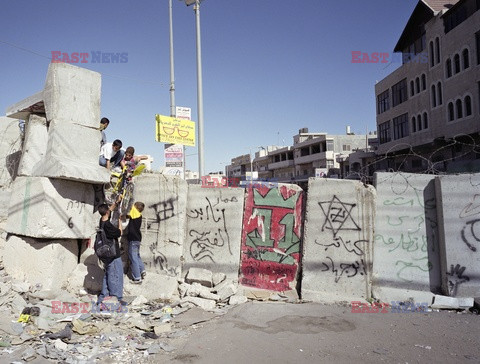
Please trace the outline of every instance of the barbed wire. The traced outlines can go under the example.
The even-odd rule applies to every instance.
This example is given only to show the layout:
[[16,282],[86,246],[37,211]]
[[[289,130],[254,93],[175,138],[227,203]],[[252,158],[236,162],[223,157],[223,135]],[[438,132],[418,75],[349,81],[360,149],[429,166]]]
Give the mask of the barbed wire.
[[[399,172],[409,172],[419,174],[431,174],[435,175],[446,174],[447,172],[443,166],[448,162],[458,160],[472,153],[476,155],[480,154],[480,146],[472,136],[467,134],[458,134],[451,138],[438,140],[445,143],[429,152],[420,151],[426,147],[415,147],[407,143],[399,143],[388,149],[386,153],[376,156],[374,160],[357,170],[349,172],[345,177],[347,179],[356,179],[366,183],[371,183],[372,175],[374,171]],[[414,159],[422,161],[422,165],[427,166],[422,169],[416,168],[408,168],[407,163]],[[385,169],[383,163],[394,160],[396,168],[389,168]],[[452,147],[456,149],[456,154],[449,157],[445,157],[443,151],[452,151]],[[469,174],[472,172],[467,171],[463,172],[451,172],[456,174],[461,173]]]

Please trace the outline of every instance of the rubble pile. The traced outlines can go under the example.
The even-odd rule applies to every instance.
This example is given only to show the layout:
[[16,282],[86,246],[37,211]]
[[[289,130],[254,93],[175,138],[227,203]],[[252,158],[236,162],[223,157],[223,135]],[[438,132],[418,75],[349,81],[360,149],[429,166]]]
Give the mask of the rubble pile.
[[[190,268],[185,278],[177,282],[176,293],[169,299],[148,299],[143,294],[128,295],[123,298],[129,303],[124,309],[117,301],[115,297],[108,297],[104,302],[107,309],[103,311],[96,303],[96,295],[85,292],[73,293],[66,290],[45,289],[39,284],[33,286],[26,282],[17,281],[6,274],[0,260],[0,362],[27,362],[41,359],[54,362],[77,363],[88,363],[110,359],[116,362],[129,362],[146,360],[152,356],[174,354],[176,349],[182,346],[186,339],[202,322],[206,322],[226,313],[229,307],[246,302],[248,298],[243,294],[243,290],[236,281],[229,279],[224,275],[197,268]],[[135,285],[125,281],[125,293],[138,289],[148,294],[146,287],[142,285]],[[289,299],[282,296],[281,301]]]

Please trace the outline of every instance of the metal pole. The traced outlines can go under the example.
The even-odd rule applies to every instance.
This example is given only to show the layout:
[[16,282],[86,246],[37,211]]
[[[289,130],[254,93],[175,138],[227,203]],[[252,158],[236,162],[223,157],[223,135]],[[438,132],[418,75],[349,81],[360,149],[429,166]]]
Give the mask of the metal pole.
[[174,60],[173,37],[173,27],[172,4],[172,0],[169,0],[169,24],[170,46],[170,116],[174,117],[176,116],[175,107],[175,91],[174,70]]
[[196,0],[194,7],[196,18],[196,40],[197,62],[197,101],[198,123],[198,157],[199,177],[201,178],[204,174],[204,152],[203,148],[204,146],[203,113],[203,96],[202,73],[201,48],[200,23],[200,0]]

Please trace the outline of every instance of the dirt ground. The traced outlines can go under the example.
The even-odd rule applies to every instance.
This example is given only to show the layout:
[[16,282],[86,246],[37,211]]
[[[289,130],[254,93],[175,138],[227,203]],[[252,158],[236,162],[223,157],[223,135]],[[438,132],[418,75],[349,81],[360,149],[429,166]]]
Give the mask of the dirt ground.
[[320,363],[326,362],[343,363],[480,363],[480,316],[470,313],[450,311],[419,313],[352,313],[350,307],[305,303],[301,304],[258,302],[249,302],[230,309],[226,314],[201,324],[187,337],[180,338],[174,345],[178,349],[170,353],[161,353],[147,357],[148,362],[199,363]]

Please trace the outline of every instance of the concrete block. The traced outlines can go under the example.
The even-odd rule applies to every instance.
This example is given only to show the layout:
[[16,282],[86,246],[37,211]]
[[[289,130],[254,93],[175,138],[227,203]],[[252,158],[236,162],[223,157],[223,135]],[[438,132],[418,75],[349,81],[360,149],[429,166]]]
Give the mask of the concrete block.
[[462,174],[437,177],[435,181],[437,196],[437,205],[440,247],[440,258],[442,278],[442,290],[446,295],[454,297],[480,297],[480,196],[479,192],[480,180],[480,174]]
[[34,176],[34,170],[43,163],[47,149],[48,139],[48,131],[46,118],[35,114],[31,114],[25,124],[25,133],[24,146],[21,157],[19,166],[18,175],[23,176]]
[[89,183],[97,184],[109,182],[110,178],[110,173],[103,167],[98,164],[98,160],[100,139],[100,133],[96,130],[78,125],[60,123],[56,125],[51,124],[48,130],[48,141],[45,159],[34,169],[34,175],[55,178],[73,180]]
[[245,198],[241,247],[239,283],[245,286],[276,291],[284,291],[295,290],[298,276],[298,270],[300,262],[303,213],[302,209],[304,194],[302,189],[298,185],[278,184],[278,187],[269,189],[268,187],[250,188],[246,190]]
[[302,299],[310,301],[322,302],[349,301],[360,298],[367,299],[371,297],[371,289],[370,282],[373,248],[373,225],[375,213],[375,202],[376,196],[374,188],[355,181],[311,178],[309,181],[305,220],[303,263],[303,275],[301,293]]
[[99,73],[83,68],[64,63],[50,63],[43,92],[43,96],[47,120],[53,125],[58,123],[63,124],[78,124],[89,127],[98,128],[100,120],[101,78]]
[[237,287],[233,284],[228,284],[217,291],[217,295],[218,295],[220,300],[223,301],[237,293]]
[[29,282],[32,286],[39,285],[45,290],[56,290],[62,288],[66,283],[68,277],[77,266],[78,252],[77,240],[53,240],[39,242],[27,237],[22,237],[10,235],[5,245],[4,250],[3,264],[7,273],[15,279],[23,280]]
[[9,188],[1,188],[0,186],[0,221],[3,221],[7,219],[8,215],[8,208],[10,200],[11,193],[11,189]]
[[32,113],[41,114],[45,114],[45,109],[43,99],[43,90],[18,102],[8,107],[6,111],[6,117],[20,119],[27,121]]
[[93,206],[94,192],[91,185],[78,182],[40,177],[18,177],[13,184],[6,230],[10,233],[38,238],[63,239],[88,239],[94,234],[96,222],[93,213]]
[[183,255],[185,260],[183,264],[183,272],[187,271],[190,267],[195,267],[207,269],[215,273],[223,273],[232,278],[237,278],[239,269],[240,244],[242,231],[242,227],[244,196],[244,188],[203,188],[199,185],[189,185],[187,203],[187,227]]
[[206,269],[201,268],[191,267],[186,274],[185,278],[185,282],[189,284],[198,283],[204,286],[209,288],[213,286],[212,281],[212,272]]
[[375,173],[375,186],[377,190],[377,207],[375,225],[375,243],[373,265],[373,296],[383,302],[414,300],[412,302],[431,302],[434,293],[438,293],[440,289],[440,271],[436,208],[437,206],[435,195],[434,176],[399,172],[395,173]]
[[0,117],[0,154],[2,157],[2,163],[0,163],[0,187],[6,188],[10,187],[17,174],[20,158],[22,151],[22,142],[21,131],[18,120],[6,117]]
[[141,256],[147,271],[166,274],[180,278],[181,274],[181,259],[185,235],[185,218],[187,191],[187,183],[183,180],[158,174],[149,174],[145,173],[135,178],[135,200],[143,202],[146,206],[143,212]]

